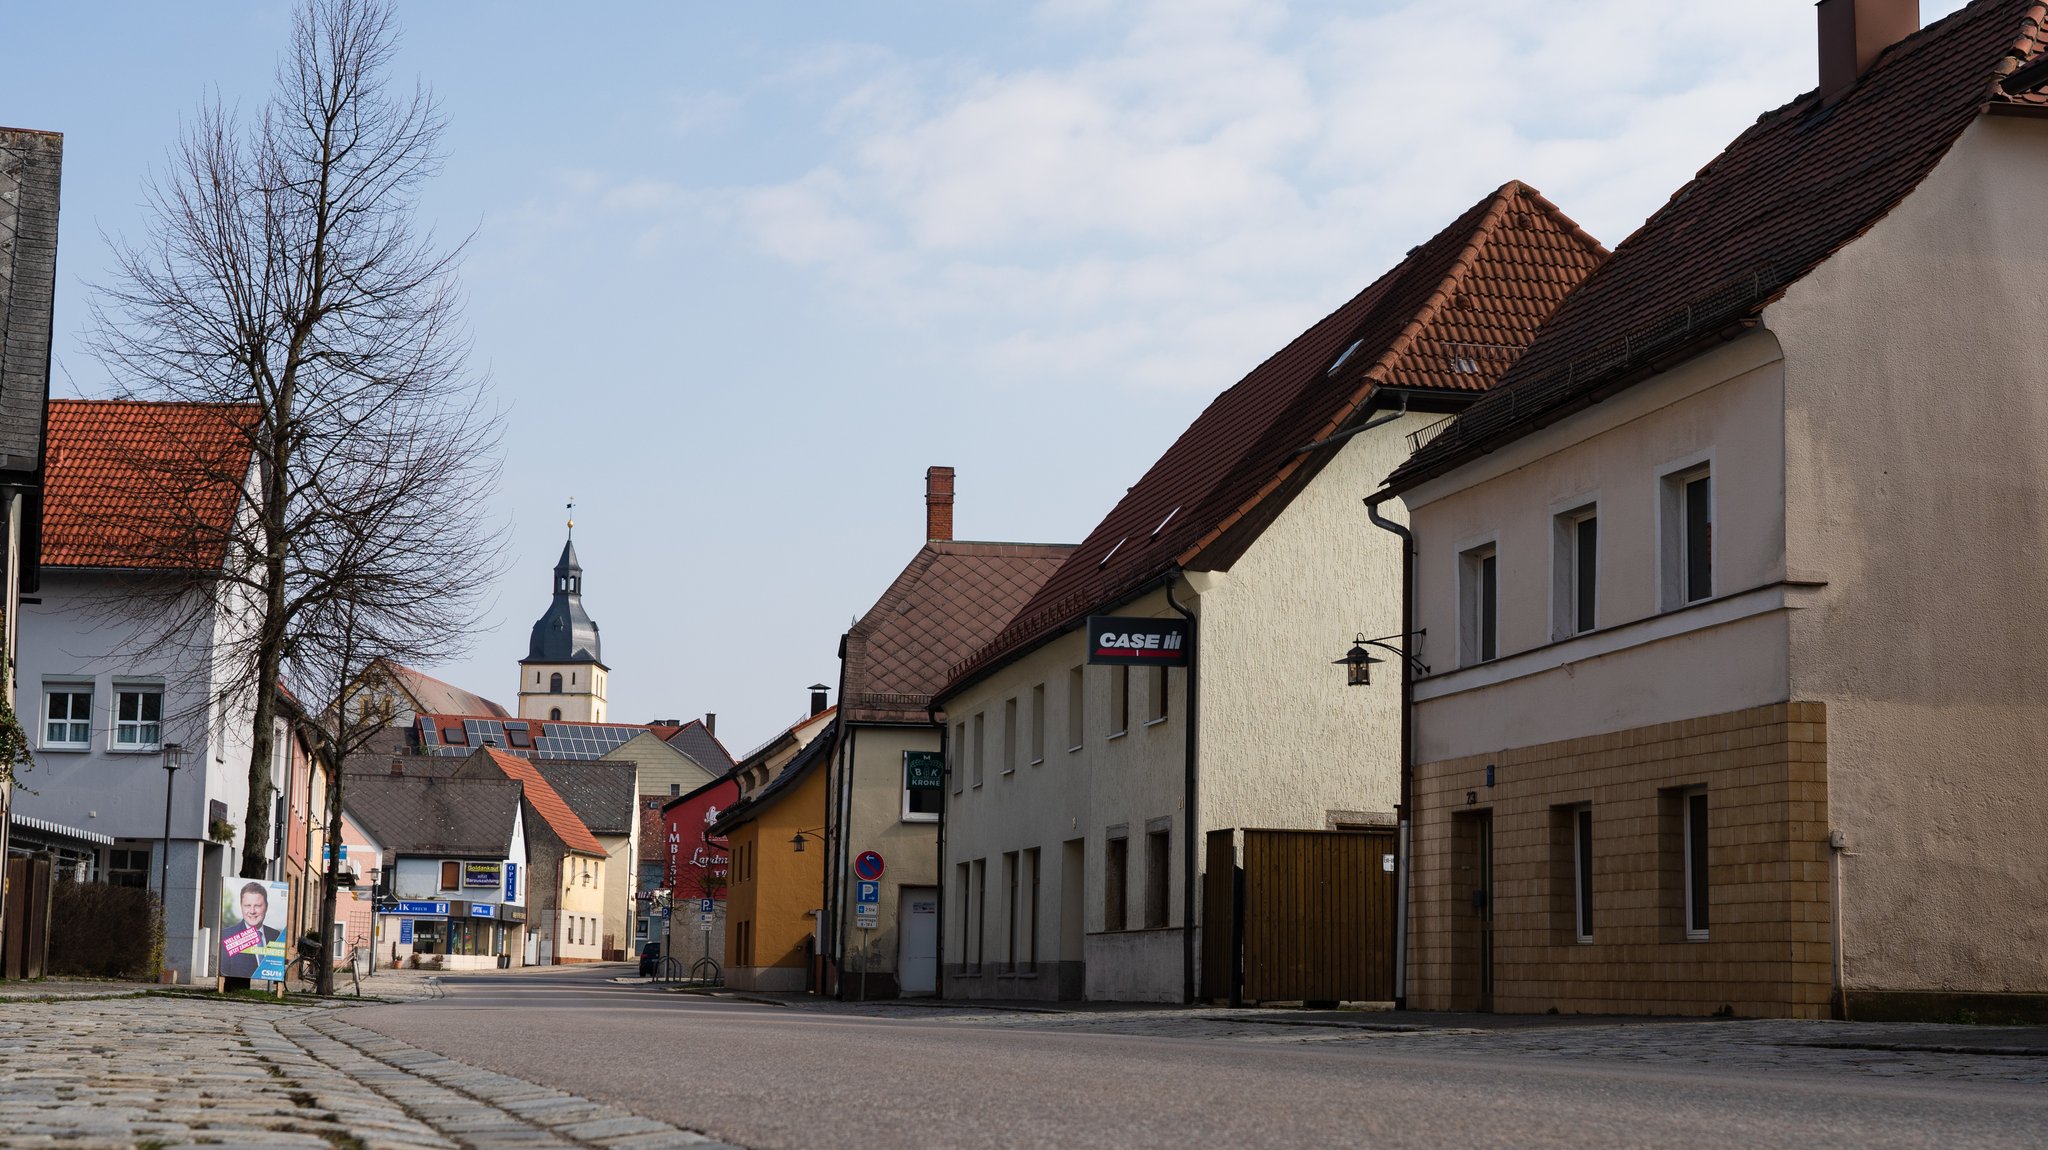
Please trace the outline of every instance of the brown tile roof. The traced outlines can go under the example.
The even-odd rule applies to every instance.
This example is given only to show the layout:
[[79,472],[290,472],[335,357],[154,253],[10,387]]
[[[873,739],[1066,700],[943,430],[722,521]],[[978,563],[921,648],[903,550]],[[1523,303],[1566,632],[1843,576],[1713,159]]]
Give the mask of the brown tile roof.
[[721,775],[733,769],[737,762],[723,744],[701,721],[693,719],[679,726],[654,726],[650,728],[655,734],[712,774]]
[[417,711],[430,714],[509,718],[509,712],[499,704],[391,660],[381,658],[376,662],[415,700]]
[[1341,307],[1319,321],[1218,397],[1125,495],[1062,567],[990,644],[956,671],[957,685],[1079,623],[1085,615],[1138,594],[1173,568],[1226,569],[1330,458],[1332,451],[1301,451],[1359,421],[1387,389],[1416,389],[1427,402],[1461,405],[1496,382],[1550,313],[1606,256],[1603,247],[1533,188],[1511,181],[1472,207]]
[[447,778],[366,774],[345,775],[343,804],[346,813],[387,849],[408,854],[443,854],[503,858],[511,846],[514,817],[522,793],[518,783],[503,777]]
[[1072,545],[992,543],[943,541],[927,543],[876,603],[847,633],[840,704],[850,722],[927,722],[931,695],[946,682],[953,667],[971,656],[998,633],[1073,551]]
[[2017,98],[2001,82],[2041,56],[2045,6],[2038,0],[1980,0],[1892,46],[1832,105],[1812,91],[1759,119],[1685,185],[1564,303],[1499,387],[1457,417],[1392,475],[1388,489],[1401,491],[1602,398],[1739,330],[1813,268],[1881,220],[1929,174],[1966,127],[1986,109],[2041,104],[2042,74],[2020,74]]
[[523,786],[526,800],[566,846],[575,851],[601,856],[608,854],[563,798],[531,762],[524,758],[489,747],[481,749],[464,762],[466,770],[470,764],[487,762]]
[[46,566],[155,570],[219,568],[226,554],[228,537],[251,456],[246,429],[254,424],[254,406],[87,400],[50,401],[41,562]]

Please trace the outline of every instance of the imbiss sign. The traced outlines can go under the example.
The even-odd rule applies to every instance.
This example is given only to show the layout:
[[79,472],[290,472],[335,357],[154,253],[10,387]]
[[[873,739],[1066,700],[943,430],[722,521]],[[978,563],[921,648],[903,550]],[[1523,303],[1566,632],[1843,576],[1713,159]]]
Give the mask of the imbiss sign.
[[1187,645],[1188,623],[1185,619],[1170,619],[1106,616],[1090,616],[1087,622],[1090,664],[1111,665],[1186,666],[1188,659]]

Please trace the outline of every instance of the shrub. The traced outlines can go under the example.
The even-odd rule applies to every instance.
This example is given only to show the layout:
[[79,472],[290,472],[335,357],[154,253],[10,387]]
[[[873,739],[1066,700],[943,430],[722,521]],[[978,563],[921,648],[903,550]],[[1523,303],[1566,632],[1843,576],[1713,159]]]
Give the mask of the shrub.
[[162,927],[159,900],[147,889],[94,883],[58,882],[53,886],[47,970],[51,976],[80,976],[156,980],[162,953]]

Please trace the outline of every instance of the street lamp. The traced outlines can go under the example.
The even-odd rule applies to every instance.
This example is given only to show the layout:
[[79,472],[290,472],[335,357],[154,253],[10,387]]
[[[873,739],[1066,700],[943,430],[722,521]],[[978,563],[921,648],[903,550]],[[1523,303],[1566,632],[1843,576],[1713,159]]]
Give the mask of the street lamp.
[[1409,635],[1396,634],[1370,640],[1359,631],[1352,647],[1343,657],[1333,661],[1333,665],[1344,666],[1347,671],[1347,683],[1351,686],[1370,685],[1370,665],[1387,662],[1371,654],[1366,648],[1375,647],[1402,658],[1409,666],[1411,672],[1425,675],[1430,673],[1430,668],[1415,654],[1401,646],[1394,645],[1391,640],[1404,640],[1425,635],[1426,630],[1418,630]]
[[817,834],[821,836],[824,832],[824,828],[806,828],[797,832],[790,842],[795,853],[802,853],[806,850],[807,834]]
[[166,784],[165,813],[159,889],[165,949],[169,947],[169,927],[168,874],[173,792],[176,772],[182,764],[182,745],[177,742],[168,742],[162,745],[163,766],[167,774]]

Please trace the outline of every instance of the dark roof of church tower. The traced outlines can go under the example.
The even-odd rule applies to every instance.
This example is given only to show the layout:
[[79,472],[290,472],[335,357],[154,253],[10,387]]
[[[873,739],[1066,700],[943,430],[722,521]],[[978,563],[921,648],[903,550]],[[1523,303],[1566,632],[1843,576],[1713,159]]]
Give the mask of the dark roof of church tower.
[[567,542],[554,571],[553,598],[549,608],[532,627],[528,655],[521,663],[602,663],[599,628],[584,610],[581,600],[582,571],[571,541]]

